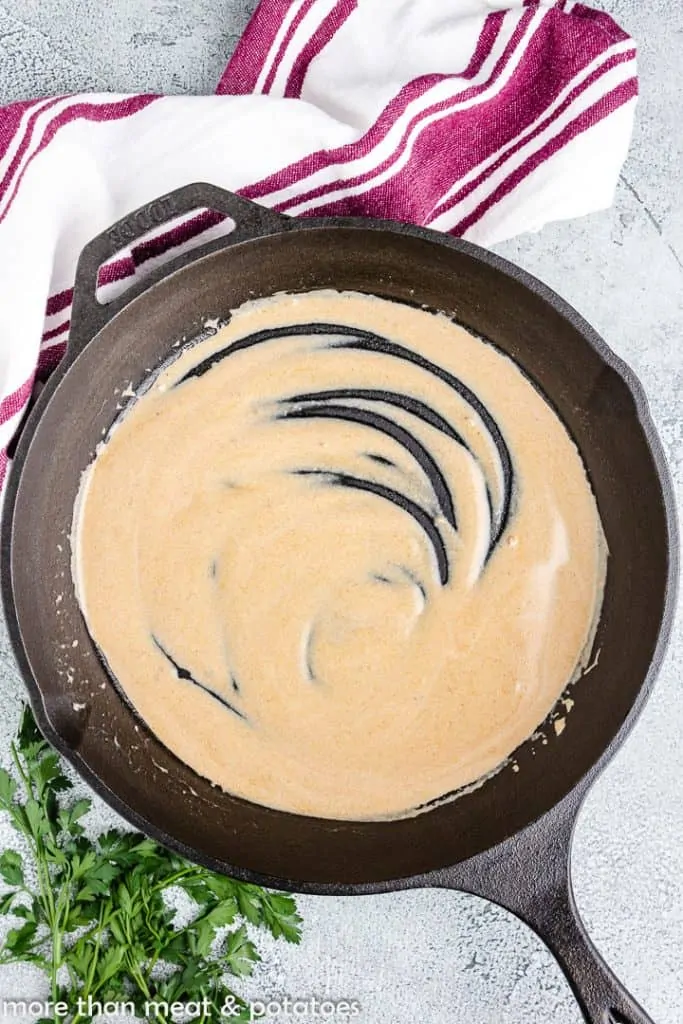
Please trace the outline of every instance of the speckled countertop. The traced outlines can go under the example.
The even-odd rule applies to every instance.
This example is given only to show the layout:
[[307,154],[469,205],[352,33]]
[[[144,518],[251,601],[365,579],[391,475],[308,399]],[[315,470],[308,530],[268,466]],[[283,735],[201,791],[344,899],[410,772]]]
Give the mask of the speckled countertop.
[[[605,0],[604,5],[640,43],[641,96],[633,145],[611,210],[511,241],[498,249],[562,293],[633,367],[644,385],[670,461],[680,505],[683,500],[683,104],[683,4],[666,0]],[[358,899],[302,897],[299,901],[305,920],[305,939],[299,948],[267,945],[264,963],[248,986],[252,998],[283,995],[359,999],[364,1024],[577,1024],[581,1018],[564,979],[540,941],[501,909],[453,892],[420,891]],[[581,912],[601,952],[658,1024],[683,1024],[683,633],[680,614],[671,647],[651,700],[631,738],[593,790],[581,816],[574,851],[573,875]],[[0,101],[79,90],[211,92],[255,2],[247,0],[0,0]],[[4,630],[0,631],[0,760],[16,724],[22,687]],[[25,997],[42,993],[34,974],[0,970],[0,997]],[[10,837],[0,824],[0,846]],[[97,806],[102,818],[113,818],[106,808]]]

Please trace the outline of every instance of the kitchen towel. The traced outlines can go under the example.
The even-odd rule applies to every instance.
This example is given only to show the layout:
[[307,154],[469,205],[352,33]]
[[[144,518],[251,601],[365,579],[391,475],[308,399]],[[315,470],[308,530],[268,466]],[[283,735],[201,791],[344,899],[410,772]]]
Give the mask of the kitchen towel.
[[[261,0],[213,96],[77,95],[17,103],[0,110],[0,481],[8,466],[7,447],[19,425],[34,386],[54,368],[66,349],[76,261],[84,244],[112,222],[147,201],[190,181],[211,181],[289,215],[366,215],[418,223],[486,245],[610,205],[629,142],[637,93],[635,43],[606,13],[566,0]],[[103,301],[165,257],[225,232],[224,220],[213,211],[201,211],[165,226],[143,242],[119,253],[99,274]]]

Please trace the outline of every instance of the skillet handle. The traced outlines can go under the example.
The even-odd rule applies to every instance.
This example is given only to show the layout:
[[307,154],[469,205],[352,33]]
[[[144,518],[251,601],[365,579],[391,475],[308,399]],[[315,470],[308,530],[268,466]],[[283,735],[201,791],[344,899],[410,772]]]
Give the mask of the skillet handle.
[[467,861],[429,876],[433,884],[465,891],[492,901],[513,913],[536,932],[554,955],[563,970],[588,1024],[653,1024],[652,1020],[630,995],[605,963],[588,936],[577,909],[571,883],[570,855],[573,832],[582,794],[571,795],[534,824],[503,843]]
[[[71,327],[64,364],[71,363],[95,335],[122,309],[134,298],[155,283],[181,267],[218,248],[287,229],[296,224],[292,220],[231,192],[207,183],[193,183],[157,198],[124,217],[101,233],[85,246],[78,261],[72,311]],[[96,293],[100,267],[124,248],[132,245],[150,231],[177,217],[205,207],[233,220],[234,227],[227,237],[222,236],[166,262],[158,269],[132,285],[120,296],[105,304],[99,303]]]

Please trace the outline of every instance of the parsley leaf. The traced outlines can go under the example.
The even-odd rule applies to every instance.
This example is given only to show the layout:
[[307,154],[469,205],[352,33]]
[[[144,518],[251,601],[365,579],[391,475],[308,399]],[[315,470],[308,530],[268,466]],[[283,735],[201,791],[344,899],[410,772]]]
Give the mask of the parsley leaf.
[[0,857],[0,875],[7,884],[14,886],[23,886],[24,882],[22,859],[20,855],[14,850],[6,850]]
[[253,943],[248,939],[246,928],[243,924],[235,931],[228,934],[226,945],[225,960],[231,972],[238,977],[251,975],[255,963],[261,959]]

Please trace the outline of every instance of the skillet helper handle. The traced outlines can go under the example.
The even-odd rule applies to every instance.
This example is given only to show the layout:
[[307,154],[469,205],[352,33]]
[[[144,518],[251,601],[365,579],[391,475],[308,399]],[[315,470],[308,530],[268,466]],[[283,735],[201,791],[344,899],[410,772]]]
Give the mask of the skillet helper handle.
[[[193,183],[150,201],[109,227],[85,246],[78,261],[66,360],[71,362],[106,324],[135,297],[158,280],[216,248],[280,231],[291,225],[290,219],[220,187],[206,183]],[[229,217],[235,225],[231,233],[165,262],[161,268],[132,285],[120,296],[105,304],[100,303],[97,298],[98,277],[101,266],[123,249],[133,245],[150,231],[180,216],[202,208],[212,210]]]
[[464,891],[480,896],[510,911],[535,931],[553,954],[561,967],[588,1024],[653,1024],[652,1020],[627,991],[606,964],[590,940],[577,909],[571,883],[570,856],[573,831],[581,799],[574,794],[562,802],[537,822],[501,844],[463,863],[430,876],[434,884]]

